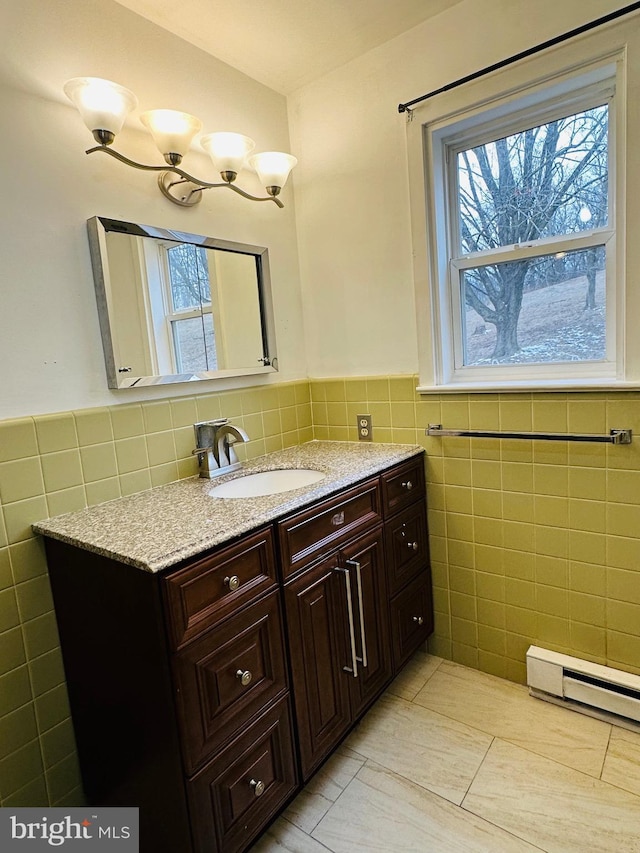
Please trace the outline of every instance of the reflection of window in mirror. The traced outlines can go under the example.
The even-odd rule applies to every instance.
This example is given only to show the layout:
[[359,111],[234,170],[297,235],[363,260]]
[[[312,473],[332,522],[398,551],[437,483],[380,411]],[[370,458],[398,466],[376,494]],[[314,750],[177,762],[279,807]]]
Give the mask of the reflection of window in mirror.
[[[139,260],[137,266],[143,286],[139,290],[146,304],[139,313],[146,318],[145,362],[151,362],[153,374],[194,373],[240,365],[251,366],[258,362],[256,344],[262,341],[260,308],[255,258],[246,254],[208,249],[189,244],[129,237],[130,250]],[[130,312],[128,306],[119,320],[121,328]],[[122,247],[123,235],[118,234],[118,245]]]
[[215,322],[212,306],[212,295],[217,289],[211,287],[210,273],[206,250],[201,247],[185,244],[161,247],[166,262],[164,266],[167,272],[164,291],[167,304],[166,320],[169,325],[170,337],[173,347],[174,372],[181,373],[218,369],[215,329],[219,324]]
[[99,314],[110,387],[129,387],[133,385],[212,378],[223,375],[244,375],[271,370],[274,350],[267,249],[144,226],[96,218],[88,222]]

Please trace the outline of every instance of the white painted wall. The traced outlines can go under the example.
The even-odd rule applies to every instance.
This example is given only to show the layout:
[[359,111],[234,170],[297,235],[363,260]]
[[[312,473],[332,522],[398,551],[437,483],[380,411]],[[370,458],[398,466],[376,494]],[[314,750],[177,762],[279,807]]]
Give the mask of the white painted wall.
[[311,377],[417,373],[418,366],[405,117],[398,114],[397,105],[613,11],[622,5],[612,0],[467,0],[291,95],[289,105],[293,149],[300,160],[296,176],[296,207],[306,329],[307,361]]
[[[84,222],[95,214],[269,246],[281,372],[273,380],[328,376],[417,373],[418,364],[405,118],[397,113],[397,104],[620,7],[614,0],[467,0],[293,94],[288,102],[276,93],[109,0],[20,0],[0,8],[0,106],[4,119],[0,142],[0,186],[3,222],[0,258],[0,419],[167,396],[167,388],[118,391],[107,390]],[[203,118],[206,129],[237,129],[255,138],[259,148],[293,150],[300,162],[284,192],[285,209],[249,203],[225,191],[212,191],[197,210],[182,210],[166,201],[154,186],[154,176],[128,169],[103,155],[84,156],[93,139],[61,91],[65,79],[84,74],[111,78],[136,91],[142,109],[163,106],[185,109]],[[134,158],[157,162],[153,143],[134,117],[122,134],[117,145]],[[196,174],[211,174],[209,159],[194,152],[187,160]],[[251,379],[197,384],[199,392],[256,382]],[[173,385],[170,394],[194,394],[194,386]]]
[[[24,0],[3,3],[0,12],[0,107],[3,117],[0,138],[0,204],[2,211],[2,247],[0,251],[0,419],[192,393],[194,384],[139,390],[113,391],[107,390],[85,222],[96,215],[160,226],[269,247],[277,331],[280,373],[271,378],[279,380],[306,376],[293,196],[295,174],[283,192],[284,211],[271,204],[253,204],[225,190],[211,190],[197,209],[183,210],[162,198],[152,174],[134,171],[99,153],[88,157],[83,152],[94,144],[78,113],[61,91],[66,79],[87,75],[113,79],[137,93],[141,110],[159,107],[183,109],[202,118],[206,130],[237,130],[255,138],[258,150],[290,150],[285,98],[109,0]],[[135,113],[116,142],[119,149],[134,159],[158,163],[159,155]],[[208,156],[193,151],[185,161],[186,170],[216,179]],[[196,390],[204,392],[256,383],[256,378],[199,383]],[[242,184],[262,195],[256,177],[247,172]]]

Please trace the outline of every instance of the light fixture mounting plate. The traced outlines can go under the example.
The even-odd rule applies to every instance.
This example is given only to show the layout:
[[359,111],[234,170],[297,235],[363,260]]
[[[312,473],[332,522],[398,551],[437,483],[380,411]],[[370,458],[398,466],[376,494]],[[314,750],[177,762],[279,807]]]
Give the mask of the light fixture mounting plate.
[[202,187],[195,183],[182,178],[174,172],[168,170],[160,173],[158,177],[158,185],[163,195],[175,204],[186,207],[190,207],[194,206],[200,202],[202,197]]

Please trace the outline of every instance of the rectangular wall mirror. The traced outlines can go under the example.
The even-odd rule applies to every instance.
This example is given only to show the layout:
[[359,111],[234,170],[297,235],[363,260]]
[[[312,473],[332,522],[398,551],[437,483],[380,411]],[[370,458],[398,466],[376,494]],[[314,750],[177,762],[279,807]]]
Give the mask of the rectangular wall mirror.
[[100,323],[109,388],[124,388],[274,372],[277,364],[267,249],[198,235],[98,217],[87,222]]

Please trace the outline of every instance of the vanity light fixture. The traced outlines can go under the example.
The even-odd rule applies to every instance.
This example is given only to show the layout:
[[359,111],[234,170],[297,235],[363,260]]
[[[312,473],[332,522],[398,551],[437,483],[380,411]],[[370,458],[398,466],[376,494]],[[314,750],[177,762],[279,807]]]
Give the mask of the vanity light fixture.
[[[205,189],[226,187],[248,199],[255,201],[273,201],[280,209],[284,206],[278,196],[297,160],[292,155],[280,152],[263,152],[249,156],[256,144],[250,138],[237,133],[225,132],[210,133],[202,137],[201,146],[210,156],[223,182],[213,183],[194,177],[179,167],[194,137],[202,128],[201,120],[181,111],[162,109],[150,110],[141,114],[140,120],[151,134],[167,165],[149,165],[135,162],[110,147],[123,125],[127,114],[137,108],[137,98],[130,90],[110,81],[91,76],[70,79],[64,86],[64,92],[75,105],[98,145],[87,150],[87,154],[102,151],[131,167],[147,171],[159,172],[158,183],[161,191],[171,202],[188,207],[198,204]],[[266,197],[255,197],[234,184],[239,171],[248,164],[257,174],[267,193]]]

